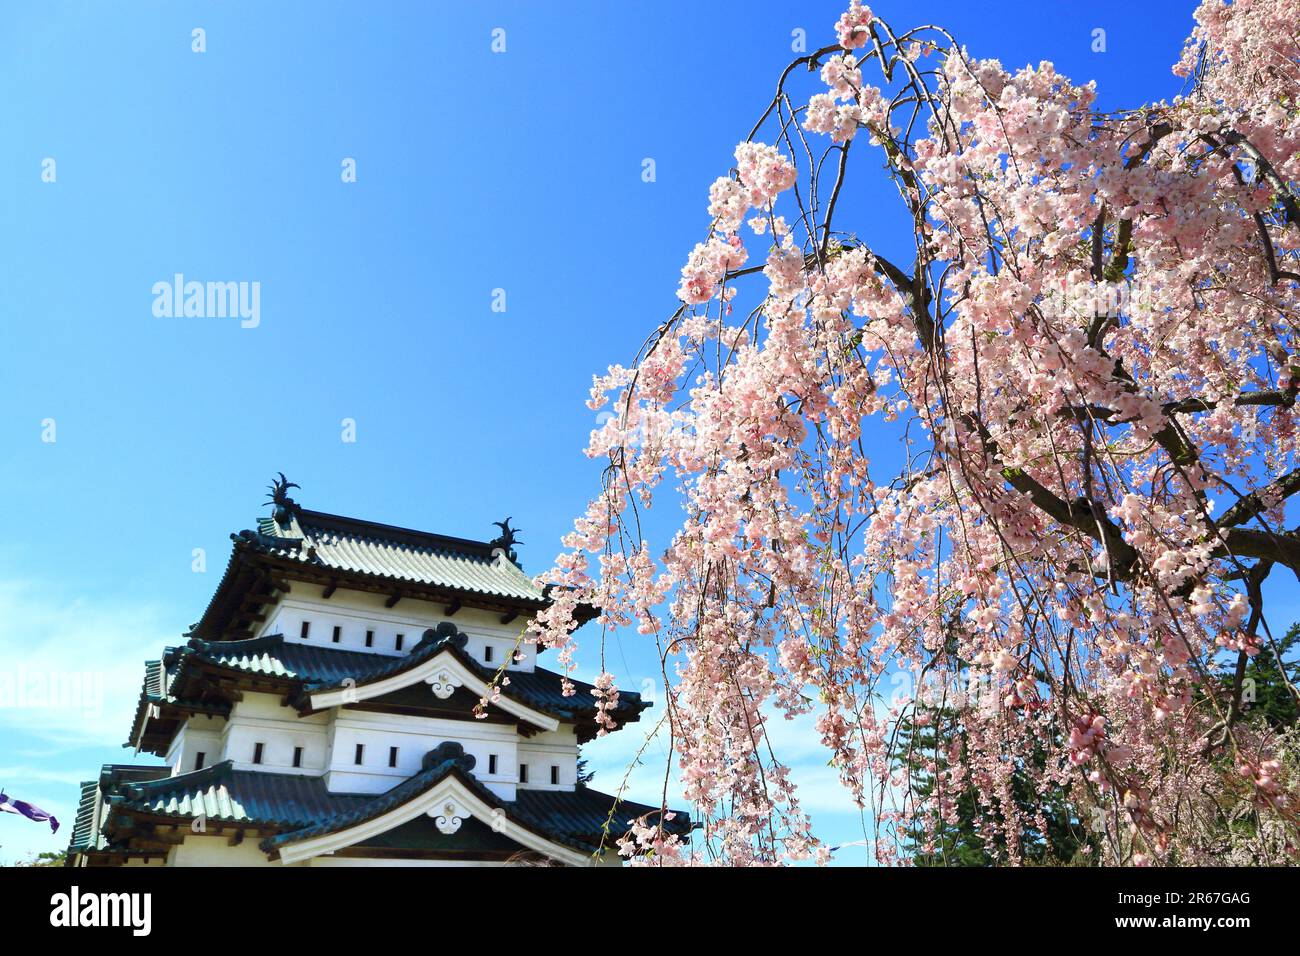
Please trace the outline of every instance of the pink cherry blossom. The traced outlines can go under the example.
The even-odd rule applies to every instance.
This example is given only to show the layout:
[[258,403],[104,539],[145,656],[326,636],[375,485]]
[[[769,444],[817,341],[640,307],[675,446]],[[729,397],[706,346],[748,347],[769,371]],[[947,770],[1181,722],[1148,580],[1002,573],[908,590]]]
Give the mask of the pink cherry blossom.
[[837,22],[835,27],[839,44],[846,49],[853,49],[865,46],[868,41],[868,28],[873,18],[872,11],[858,0],[852,0],[849,10],[844,13]]
[[[1181,96],[1116,112],[1098,111],[1094,85],[1072,81],[1046,62],[1014,70],[972,54],[938,28],[897,31],[854,0],[820,49],[786,73],[754,136],[742,144],[708,192],[709,229],[683,266],[677,304],[634,359],[594,379],[589,405],[608,410],[586,449],[607,471],[549,574],[556,601],[533,622],[539,640],[571,663],[579,633],[619,629],[658,648],[666,690],[661,725],[677,778],[703,828],[683,844],[648,817],[633,824],[619,851],[647,863],[761,865],[827,857],[775,740],[783,721],[806,717],[847,793],[870,818],[877,861],[896,865],[935,841],[968,792],[1009,863],[1023,860],[1022,833],[1047,829],[1017,791],[1059,796],[1101,829],[1093,844],[1100,862],[1148,865],[1222,862],[1234,835],[1209,823],[1240,803],[1257,816],[1259,838],[1241,851],[1257,862],[1294,861],[1297,826],[1295,743],[1249,715],[1239,682],[1218,679],[1272,644],[1286,624],[1263,600],[1269,574],[1300,577],[1300,538],[1286,511],[1300,487],[1300,339],[1300,46],[1300,0],[1204,0],[1176,71],[1189,81]],[[902,217],[862,208],[843,186],[883,170],[902,205]],[[901,730],[948,727],[960,718],[961,740],[906,754]],[[651,542],[641,523],[649,507],[684,509],[672,539]],[[619,696],[613,676],[603,672],[595,688],[603,731]],[[599,608],[597,621],[575,634],[583,608]],[[746,222],[760,239],[748,250],[739,235]],[[916,789],[917,767],[941,785]],[[891,693],[897,680],[922,682],[921,689]]]

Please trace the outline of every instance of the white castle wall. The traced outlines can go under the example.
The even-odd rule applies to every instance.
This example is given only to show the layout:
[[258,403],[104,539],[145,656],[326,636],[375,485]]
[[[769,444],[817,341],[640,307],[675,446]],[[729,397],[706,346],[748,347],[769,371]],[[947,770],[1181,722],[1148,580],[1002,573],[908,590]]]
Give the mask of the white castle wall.
[[[335,708],[331,730],[333,746],[326,781],[330,791],[376,793],[385,791],[420,771],[423,756],[444,741],[457,741],[476,759],[472,774],[503,800],[514,800],[517,777],[517,749],[520,739],[514,725],[470,720],[454,720],[390,714]],[[398,767],[388,767],[389,747],[398,747]],[[354,763],[357,743],[364,745],[362,766]],[[490,772],[492,755],[496,757],[496,773]]]
[[[355,651],[367,651],[386,656],[399,656],[409,653],[427,629],[448,620],[468,636],[466,651],[476,660],[497,666],[513,655],[523,659],[508,663],[509,670],[533,671],[536,663],[536,645],[519,639],[527,619],[523,615],[506,625],[500,624],[500,614],[465,607],[449,619],[442,604],[404,598],[394,608],[385,608],[385,596],[340,588],[326,601],[319,586],[294,581],[292,591],[280,599],[267,621],[254,632],[254,636],[282,633],[288,641],[299,642],[304,621],[311,625],[305,643],[323,647]],[[373,632],[373,646],[366,647],[367,632]],[[399,633],[403,638],[401,651],[395,649]],[[339,641],[333,640],[336,626],[339,630]]]
[[[514,800],[517,788],[572,790],[576,783],[578,743],[571,726],[522,738],[513,724],[388,714],[340,707],[302,718],[273,694],[247,693],[233,705],[229,720],[193,716],[178,733],[166,758],[176,774],[193,771],[196,752],[204,751],[206,765],[230,759],[236,769],[323,777],[331,792],[382,793],[419,772],[424,755],[444,741],[457,741],[476,759],[472,774],[503,800]],[[294,750],[302,747],[300,766],[293,767]],[[258,743],[262,743],[262,763],[253,763]],[[527,765],[527,783],[520,783],[520,765]],[[391,748],[397,748],[396,766],[389,766]],[[362,745],[362,763],[356,763],[356,745]],[[552,783],[551,768],[555,767],[557,783]]]
[[203,753],[203,765],[207,766],[222,760],[223,738],[226,722],[224,718],[201,715],[194,715],[187,720],[174,737],[164,760],[172,767],[172,775],[196,770],[198,754]]
[[[576,735],[572,727],[562,726],[558,731],[540,733],[532,737],[520,739],[518,749],[518,761],[528,766],[527,783],[519,786],[525,789],[554,790],[573,790],[576,784],[578,745]],[[551,767],[557,768],[558,783],[551,784]]]
[[[329,760],[329,728],[332,715],[327,712],[300,718],[295,711],[281,704],[278,696],[271,694],[245,693],[242,699],[234,704],[222,735],[221,760],[233,760],[235,769],[264,771],[290,774],[319,775],[325,771]],[[293,761],[295,747],[303,747],[301,767],[294,768]],[[258,742],[263,743],[261,764],[253,763]]]

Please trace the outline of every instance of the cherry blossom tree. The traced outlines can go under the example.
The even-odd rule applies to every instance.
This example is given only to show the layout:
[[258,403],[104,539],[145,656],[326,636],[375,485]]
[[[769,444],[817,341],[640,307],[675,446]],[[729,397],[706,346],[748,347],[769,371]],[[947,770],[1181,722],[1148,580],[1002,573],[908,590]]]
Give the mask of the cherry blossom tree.
[[[607,411],[586,453],[607,462],[603,483],[547,579],[570,585],[534,626],[569,661],[580,606],[599,606],[598,631],[628,626],[658,645],[668,688],[661,728],[702,828],[686,847],[646,820],[623,845],[655,863],[763,864],[825,856],[771,735],[772,722],[810,713],[847,791],[874,824],[873,851],[881,863],[905,862],[900,834],[923,835],[955,820],[956,794],[974,792],[1010,863],[1035,812],[1012,788],[1067,796],[1105,861],[1138,865],[1221,861],[1225,821],[1249,817],[1245,862],[1292,862],[1298,850],[1295,750],[1282,734],[1244,719],[1243,668],[1291,622],[1270,620],[1263,593],[1270,574],[1300,578],[1300,529],[1288,524],[1287,503],[1300,488],[1296,399],[1300,381],[1300,0],[1205,0],[1174,73],[1185,79],[1181,96],[1122,112],[1099,112],[1093,86],[1062,77],[1049,62],[1016,71],[974,56],[938,26],[897,31],[854,0],[822,47],[787,66],[729,170],[708,189],[708,231],[685,260],[675,308],[631,362],[595,379],[589,407]],[[956,713],[961,729],[936,754],[901,754],[901,732]],[[857,177],[888,176],[902,214],[888,216],[846,200]],[[652,545],[641,526],[645,511],[662,498],[685,507],[676,536]],[[933,786],[912,787],[903,758],[933,770]],[[613,676],[600,677],[600,707],[618,700]],[[1224,659],[1237,669],[1235,682],[1213,674]],[[903,463],[881,474],[872,457]],[[815,93],[794,90],[819,75]]]

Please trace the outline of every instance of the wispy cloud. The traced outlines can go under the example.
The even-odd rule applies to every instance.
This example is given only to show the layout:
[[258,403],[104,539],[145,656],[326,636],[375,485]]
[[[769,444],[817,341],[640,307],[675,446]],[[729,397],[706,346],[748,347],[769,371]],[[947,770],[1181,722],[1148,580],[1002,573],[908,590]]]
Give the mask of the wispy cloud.
[[57,587],[30,582],[0,582],[0,736],[5,754],[42,754],[97,745],[117,745],[123,741],[138,698],[144,659],[156,657],[164,643],[177,641],[175,624],[166,620],[158,607],[135,605],[115,601],[95,602],[62,594]]
[[163,645],[177,642],[175,622],[158,606],[113,600],[100,601],[69,594],[57,584],[23,580],[0,581],[0,762],[0,787],[53,813],[62,823],[57,833],[10,814],[0,824],[0,857],[8,862],[65,846],[75,815],[80,781],[93,778],[104,761],[130,761],[132,753],[122,749],[139,694],[143,661],[158,654]]
[[72,786],[78,786],[82,780],[93,777],[95,768],[89,768],[78,770],[73,768],[63,769],[42,768],[23,765],[0,767],[0,779],[8,788],[27,783],[54,783]]

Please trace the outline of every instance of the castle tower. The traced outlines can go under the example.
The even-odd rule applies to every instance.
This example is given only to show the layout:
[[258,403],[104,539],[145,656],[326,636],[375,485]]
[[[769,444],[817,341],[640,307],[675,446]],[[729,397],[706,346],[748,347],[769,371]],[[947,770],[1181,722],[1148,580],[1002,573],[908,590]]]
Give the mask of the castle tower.
[[[70,865],[488,865],[527,860],[576,865],[619,863],[616,845],[634,819],[660,821],[660,808],[619,800],[585,785],[578,747],[596,735],[594,688],[577,680],[566,696],[563,675],[539,666],[539,648],[522,629],[531,616],[548,605],[547,595],[519,568],[508,518],[493,542],[470,541],[302,509],[288,494],[293,485],[281,476],[272,488],[273,516],[236,535],[227,570],[186,645],[165,649],[160,660],[148,662],[128,746],[164,759],[159,765],[105,765],[96,780],[85,783],[69,854]],[[623,690],[613,716],[618,726],[637,720],[649,703]],[[691,829],[686,814],[674,813],[662,825],[679,836]]]

